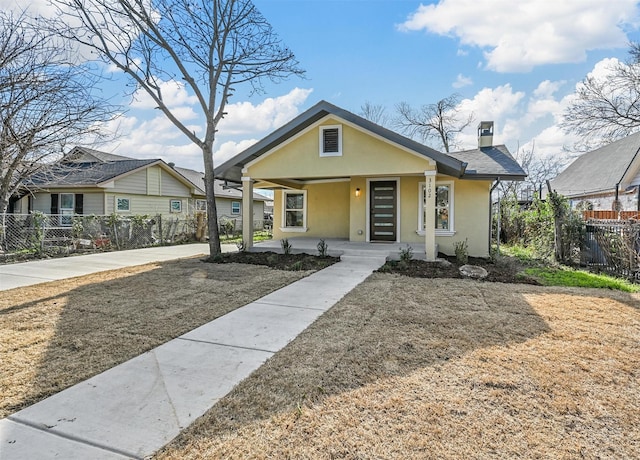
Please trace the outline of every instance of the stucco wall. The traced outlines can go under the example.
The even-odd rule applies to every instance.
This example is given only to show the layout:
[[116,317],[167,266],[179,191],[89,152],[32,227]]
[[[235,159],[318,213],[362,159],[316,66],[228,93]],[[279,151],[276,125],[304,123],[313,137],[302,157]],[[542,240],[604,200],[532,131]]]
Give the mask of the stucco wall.
[[310,184],[304,187],[307,194],[307,232],[285,232],[280,229],[283,225],[283,194],[281,190],[276,190],[274,194],[274,239],[303,237],[308,238],[349,238],[350,182],[330,182],[328,183]]
[[[434,168],[429,159],[420,155],[408,152],[387,142],[342,123],[343,156],[329,157],[321,157],[319,152],[319,125],[313,128],[281,147],[275,152],[264,155],[255,163],[248,166],[248,177],[264,179],[310,178],[364,176],[373,175],[410,174]],[[320,126],[341,124],[335,120],[329,119]]]
[[[366,241],[368,194],[366,177],[355,177],[349,182],[342,182],[310,185],[303,187],[307,192],[307,221],[308,231],[303,233],[281,231],[283,200],[281,191],[276,189],[274,199],[274,239],[303,237],[312,238],[344,238],[353,241]],[[436,241],[440,251],[453,256],[455,242],[467,240],[470,256],[487,257],[489,253],[489,192],[491,183],[487,181],[475,181],[455,180],[446,176],[437,176],[437,182],[453,182],[454,233],[450,235],[436,235]],[[405,243],[424,244],[424,236],[419,234],[419,209],[420,191],[419,184],[425,181],[424,176],[399,177],[399,194],[400,198],[399,221],[400,242]],[[355,188],[360,188],[360,197],[355,196]]]

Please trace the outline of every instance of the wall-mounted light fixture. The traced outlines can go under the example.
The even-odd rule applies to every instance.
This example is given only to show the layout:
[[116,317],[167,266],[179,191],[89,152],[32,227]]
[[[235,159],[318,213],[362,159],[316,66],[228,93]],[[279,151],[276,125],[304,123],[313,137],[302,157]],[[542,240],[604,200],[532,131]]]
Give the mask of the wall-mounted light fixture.
[[358,197],[360,196],[361,192],[360,188],[356,188],[355,192],[355,196]]

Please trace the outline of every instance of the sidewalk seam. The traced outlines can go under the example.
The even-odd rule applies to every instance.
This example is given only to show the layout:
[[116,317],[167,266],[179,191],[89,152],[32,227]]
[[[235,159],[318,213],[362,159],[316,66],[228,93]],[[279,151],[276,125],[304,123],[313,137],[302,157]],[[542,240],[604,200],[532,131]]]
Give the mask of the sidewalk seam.
[[116,448],[69,434],[52,430],[42,426],[42,425],[18,418],[13,415],[9,415],[6,419],[17,424],[25,426],[29,428],[75,442],[83,444],[109,452],[124,456],[136,460],[144,460],[144,457]]
[[191,342],[200,343],[219,346],[230,348],[235,348],[253,351],[256,351],[268,353],[272,355],[278,351],[275,351],[245,346],[233,345],[223,343],[215,342],[199,339],[194,339],[180,336],[174,340],[182,340]]

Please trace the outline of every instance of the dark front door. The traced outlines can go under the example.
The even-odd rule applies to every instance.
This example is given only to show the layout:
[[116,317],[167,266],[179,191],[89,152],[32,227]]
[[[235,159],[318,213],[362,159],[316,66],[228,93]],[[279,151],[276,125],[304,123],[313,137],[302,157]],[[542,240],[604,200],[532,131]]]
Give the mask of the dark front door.
[[394,181],[371,181],[370,186],[370,241],[397,241],[397,183]]

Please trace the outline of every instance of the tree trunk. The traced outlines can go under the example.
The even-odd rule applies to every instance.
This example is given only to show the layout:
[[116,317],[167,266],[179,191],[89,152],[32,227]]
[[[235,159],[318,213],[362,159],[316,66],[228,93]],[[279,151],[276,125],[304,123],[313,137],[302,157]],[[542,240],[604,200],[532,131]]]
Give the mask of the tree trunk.
[[213,153],[212,144],[206,145],[202,148],[205,171],[205,186],[207,206],[207,224],[209,236],[209,244],[210,256],[212,258],[221,253],[221,249],[215,197],[215,187]]

